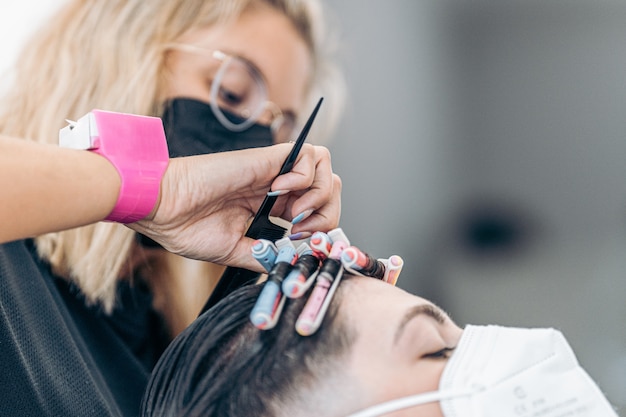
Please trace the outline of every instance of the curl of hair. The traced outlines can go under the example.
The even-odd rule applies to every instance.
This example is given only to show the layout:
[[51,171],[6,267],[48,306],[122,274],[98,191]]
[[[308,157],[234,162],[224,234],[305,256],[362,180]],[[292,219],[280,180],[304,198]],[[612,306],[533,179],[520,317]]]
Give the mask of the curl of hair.
[[[295,332],[295,322],[307,297],[287,301],[282,315],[275,328],[263,331],[254,327],[249,320],[249,314],[260,292],[260,284],[242,288],[232,293],[200,317],[171,343],[154,369],[142,402],[142,416],[206,416],[219,417],[254,416],[263,417],[293,415],[295,409],[306,409],[308,415],[330,415],[330,397],[337,393],[340,383],[333,386],[332,382],[338,373],[337,362],[347,354],[356,336],[337,315],[338,298],[334,300],[320,329],[313,336],[303,337]],[[328,390],[322,395],[316,395],[323,385]],[[341,296],[339,290],[334,297]]]
[[[57,143],[59,129],[63,127],[67,118],[75,120],[95,108],[112,111],[160,116],[159,94],[164,66],[164,44],[175,41],[189,31],[208,27],[235,18],[253,2],[264,1],[286,14],[311,48],[316,68],[309,100],[312,104],[321,92],[335,108],[332,113],[342,104],[343,81],[328,57],[318,0],[70,0],[28,42],[8,76],[12,81],[6,87],[0,103],[0,132],[6,135],[47,143]],[[117,282],[133,248],[134,232],[119,224],[100,223],[74,230],[41,236],[35,239],[40,255],[49,261],[55,273],[73,281],[83,290],[88,303],[100,303],[108,313],[114,308]]]

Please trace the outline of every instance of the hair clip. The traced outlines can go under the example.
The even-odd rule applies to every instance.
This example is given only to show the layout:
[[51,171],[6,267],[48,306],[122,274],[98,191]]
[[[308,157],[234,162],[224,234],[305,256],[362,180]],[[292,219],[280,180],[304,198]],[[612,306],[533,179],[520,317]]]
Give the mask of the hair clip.
[[254,243],[252,247],[252,254],[255,259],[265,268],[267,272],[270,272],[276,261],[278,250],[276,246],[272,241],[265,239],[257,239]]
[[283,245],[278,252],[275,263],[269,272],[268,277],[258,298],[250,314],[250,320],[256,327],[262,330],[267,330],[273,328],[276,324],[282,311],[285,301],[285,297],[281,290],[282,282],[291,269],[297,258],[297,251],[291,243],[290,245]]
[[356,275],[366,276],[382,280],[386,272],[385,264],[382,261],[375,259],[354,246],[350,246],[343,251],[341,258],[342,264],[345,270]]
[[[346,235],[341,228],[336,228],[329,231],[327,234],[330,239],[332,243],[331,252],[328,256],[333,257],[332,251],[335,246],[336,242],[344,242],[345,246],[341,247],[341,252],[346,247],[350,246],[350,242]],[[340,259],[341,254],[340,253],[333,256],[337,259]]]
[[296,330],[301,336],[308,336],[314,334],[319,328],[326,313],[338,285],[343,275],[343,268],[341,262],[341,254],[345,248],[349,245],[349,240],[340,228],[329,231],[328,235],[331,239],[333,243],[328,258],[323,263],[316,277],[315,285],[312,292],[295,324]]
[[314,233],[311,237],[309,241],[310,246],[315,254],[322,260],[328,257],[329,254],[332,247],[332,242],[330,238],[326,233],[318,231]]
[[340,260],[331,258],[327,258],[324,262],[317,275],[315,285],[312,292],[296,322],[295,326],[297,333],[303,336],[309,336],[315,333],[319,328],[324,318],[337,287],[342,277],[343,271]]
[[321,325],[338,286],[343,276],[344,271],[354,274],[379,279],[395,286],[404,263],[400,256],[394,255],[387,259],[376,259],[354,246],[350,246],[349,240],[341,228],[336,228],[327,233],[317,232],[312,235],[308,244],[303,242],[296,249],[293,243],[287,236],[274,242],[264,239],[257,239],[252,248],[253,257],[268,271],[268,277],[250,314],[250,319],[254,326],[262,330],[272,329],[279,319],[287,298],[297,298],[303,296],[313,284],[312,291],[295,323],[297,333],[303,336],[309,336],[315,333]]
[[284,237],[282,238],[274,241],[274,243],[278,250],[279,250],[285,247],[290,247],[294,248],[294,251],[296,249],[293,242],[288,237]]
[[391,257],[386,260],[386,266],[385,273],[383,277],[383,281],[395,286],[403,266],[403,260],[400,256],[396,255],[392,255]]
[[311,248],[308,244],[304,243],[297,249],[304,248],[299,254],[298,259],[288,276],[285,279],[282,284],[282,292],[289,298],[299,298],[307,291],[315,280],[316,272],[320,265],[320,259],[316,256]]

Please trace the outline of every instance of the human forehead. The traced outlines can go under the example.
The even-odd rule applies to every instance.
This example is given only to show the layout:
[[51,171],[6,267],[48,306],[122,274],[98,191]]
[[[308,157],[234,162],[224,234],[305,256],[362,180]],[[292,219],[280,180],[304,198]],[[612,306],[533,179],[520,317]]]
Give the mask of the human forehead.
[[346,279],[341,283],[342,287],[341,308],[344,309],[363,312],[370,311],[380,312],[385,311],[394,311],[401,313],[405,311],[407,307],[422,304],[433,305],[430,301],[410,293],[403,289],[373,278],[348,275]]
[[230,21],[209,27],[193,29],[182,37],[178,42],[195,44],[208,49],[219,49],[226,53],[245,58],[257,68],[266,82],[270,99],[283,109],[298,111],[304,103],[313,75],[312,71],[313,65],[312,52],[291,21],[281,12],[262,2],[254,2],[236,18]]
[[338,309],[338,317],[349,328],[354,331],[358,344],[364,346],[366,350],[391,352],[403,333],[408,322],[417,317],[424,317],[432,324],[438,323],[456,329],[456,325],[442,309],[428,300],[410,293],[402,289],[372,278],[350,276],[342,281]]

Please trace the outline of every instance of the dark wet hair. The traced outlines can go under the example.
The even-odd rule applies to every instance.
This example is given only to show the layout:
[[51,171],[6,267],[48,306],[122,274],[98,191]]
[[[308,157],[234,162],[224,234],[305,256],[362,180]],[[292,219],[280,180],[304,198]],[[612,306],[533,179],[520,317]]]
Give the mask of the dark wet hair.
[[249,416],[272,416],[289,405],[296,405],[326,377],[337,370],[335,365],[340,356],[347,353],[356,336],[337,315],[337,308],[342,291],[340,286],[321,327],[314,335],[303,337],[295,332],[295,322],[309,294],[297,300],[287,300],[282,315],[275,328],[262,331],[254,327],[249,320],[249,314],[260,292],[261,285],[253,285],[238,289],[202,315],[172,342],[155,367],[142,402],[142,416],[199,416],[226,417]]

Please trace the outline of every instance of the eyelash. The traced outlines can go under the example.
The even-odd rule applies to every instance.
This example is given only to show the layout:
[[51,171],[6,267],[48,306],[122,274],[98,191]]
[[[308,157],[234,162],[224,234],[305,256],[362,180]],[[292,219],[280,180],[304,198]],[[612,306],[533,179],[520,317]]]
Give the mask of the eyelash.
[[454,348],[450,348],[446,347],[438,351],[428,354],[424,355],[425,358],[442,359],[449,359],[451,355],[454,350]]

